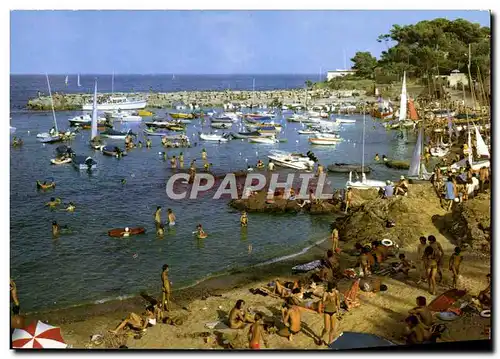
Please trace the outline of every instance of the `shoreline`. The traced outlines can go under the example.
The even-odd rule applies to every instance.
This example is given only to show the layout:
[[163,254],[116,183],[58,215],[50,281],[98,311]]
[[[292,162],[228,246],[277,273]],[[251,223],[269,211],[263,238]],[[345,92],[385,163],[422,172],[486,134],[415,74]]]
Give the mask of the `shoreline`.
[[[292,276],[291,268],[296,265],[309,262],[324,257],[325,253],[328,248],[323,244],[331,238],[327,236],[319,240],[305,242],[306,246],[298,252],[278,257],[243,268],[234,269],[224,272],[214,274],[200,279],[189,285],[173,290],[173,301],[174,311],[184,308],[193,301],[208,294],[207,296],[218,295],[222,292],[256,282],[274,278],[278,276]],[[125,311],[143,311],[148,298],[160,299],[161,291],[157,293],[140,292],[136,294],[124,295],[109,299],[100,299],[91,303],[77,304],[68,307],[43,310],[29,312],[24,314],[27,321],[39,319],[56,325],[87,320],[94,317],[113,314]]]

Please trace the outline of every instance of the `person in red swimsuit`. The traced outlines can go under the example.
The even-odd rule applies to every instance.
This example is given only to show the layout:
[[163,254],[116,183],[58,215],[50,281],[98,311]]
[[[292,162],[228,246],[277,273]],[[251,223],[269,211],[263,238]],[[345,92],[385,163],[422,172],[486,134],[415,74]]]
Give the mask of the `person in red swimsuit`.
[[252,324],[249,330],[248,335],[249,345],[250,349],[256,350],[260,350],[260,340],[262,339],[267,348],[267,343],[266,339],[264,335],[264,329],[263,325],[262,316],[259,312],[255,316],[255,323]]

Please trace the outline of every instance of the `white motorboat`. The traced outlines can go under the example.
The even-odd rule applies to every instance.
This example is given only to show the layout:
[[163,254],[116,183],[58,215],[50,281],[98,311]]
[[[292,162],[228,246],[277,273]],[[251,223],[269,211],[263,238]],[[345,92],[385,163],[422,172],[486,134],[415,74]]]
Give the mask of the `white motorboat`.
[[201,140],[207,141],[222,142],[227,142],[228,140],[228,138],[223,136],[224,135],[210,134],[205,134],[201,133],[199,136]]
[[356,123],[356,120],[352,119],[338,118],[336,118],[335,121],[336,123],[340,123],[349,124]]
[[133,115],[129,112],[127,111],[123,111],[117,110],[119,111],[111,111],[113,112],[107,111],[105,113],[106,117],[110,118],[114,120],[125,122],[137,122],[142,121],[142,117],[137,115]]
[[87,114],[83,114],[85,115],[76,116],[72,118],[68,119],[70,126],[85,125],[87,125],[91,124],[92,118]]
[[269,137],[251,137],[247,140],[251,143],[268,144],[274,144],[280,142],[273,136]]
[[209,125],[213,128],[222,129],[230,129],[232,127],[232,123],[215,122],[211,122],[211,125]]
[[446,156],[449,152],[449,148],[445,148],[440,146],[438,147],[434,147],[430,148],[430,154],[434,157],[442,157]]
[[238,114],[237,113],[229,112],[224,112],[218,117],[227,118],[231,119],[233,123],[240,121],[238,120],[240,119]]
[[366,178],[366,174],[364,173],[361,174],[361,180],[352,181],[352,172],[350,172],[349,175],[349,179],[346,184],[346,187],[350,188],[348,187],[359,189],[361,189],[382,188],[386,186],[386,182],[377,180],[371,180]]
[[72,159],[68,157],[69,158],[57,159],[52,159],[50,160],[51,164],[56,165],[60,165],[67,164],[73,161],[72,160]]
[[[127,110],[144,109],[147,104],[147,100],[131,100],[123,96],[118,97],[110,97],[107,101],[102,103],[98,103],[98,110],[102,111],[109,110]],[[92,110],[93,103],[89,103],[82,106],[82,110],[87,111]]]
[[306,129],[304,130],[298,130],[297,133],[300,134],[309,135],[320,134],[321,132],[320,130],[316,129]]
[[303,115],[298,114],[294,114],[286,119],[291,122],[301,122],[306,123],[308,121],[308,117]]
[[342,141],[340,140],[342,139],[334,138],[326,138],[312,137],[308,139],[309,142],[314,145],[335,145]]
[[273,160],[274,163],[279,166],[302,170],[310,170],[314,165],[314,161],[307,156],[300,154],[296,154],[278,150],[272,150],[268,156],[269,159]]

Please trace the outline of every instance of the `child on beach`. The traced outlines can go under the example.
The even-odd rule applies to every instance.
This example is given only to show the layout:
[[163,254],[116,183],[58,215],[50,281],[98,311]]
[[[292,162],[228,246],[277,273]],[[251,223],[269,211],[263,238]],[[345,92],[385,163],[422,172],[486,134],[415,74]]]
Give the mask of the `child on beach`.
[[250,349],[256,350],[260,350],[260,341],[262,340],[267,348],[268,344],[264,334],[265,331],[263,326],[262,315],[258,312],[255,316],[255,323],[252,324],[249,330],[248,335],[249,345]]

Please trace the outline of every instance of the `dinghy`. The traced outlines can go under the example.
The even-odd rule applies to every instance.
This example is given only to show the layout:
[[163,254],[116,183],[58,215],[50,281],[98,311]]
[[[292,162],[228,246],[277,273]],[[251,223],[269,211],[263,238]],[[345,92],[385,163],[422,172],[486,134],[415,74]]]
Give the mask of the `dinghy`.
[[127,237],[131,235],[144,234],[145,232],[145,228],[143,227],[138,227],[130,228],[126,227],[128,228],[118,228],[112,229],[108,231],[108,236],[113,237]]
[[103,154],[104,155],[116,157],[125,156],[127,155],[127,151],[123,150],[116,146],[103,146],[101,150]]
[[262,136],[259,132],[255,131],[251,132],[245,132],[231,133],[231,136],[237,139],[246,139],[252,137],[258,137]]
[[359,164],[336,163],[327,166],[327,170],[330,172],[339,173],[360,172],[370,173],[371,172],[371,168],[367,166],[368,167],[363,167],[361,166],[363,165]]
[[121,132],[113,129],[109,129],[105,131],[100,133],[101,136],[106,138],[115,139],[119,139],[124,140],[128,134],[134,135],[130,130],[127,132]]
[[79,155],[77,155],[72,157],[72,163],[75,168],[79,170],[92,170],[96,168],[97,166],[97,162],[89,156]]
[[72,159],[69,157],[65,158],[58,158],[52,159],[50,160],[51,164],[56,165],[60,165],[67,164],[72,162]]
[[356,120],[352,119],[338,118],[336,118],[335,121],[336,123],[351,124],[356,123]]
[[274,136],[270,137],[252,137],[248,138],[248,140],[250,143],[269,144],[275,144],[279,142]]
[[314,165],[314,161],[309,158],[309,157],[298,154],[296,155],[284,151],[280,151],[276,150],[277,151],[271,151],[269,156],[267,157],[271,160],[278,166],[284,167],[301,170],[310,170]]
[[209,134],[205,134],[201,133],[199,136],[201,140],[207,141],[222,142],[227,142],[228,140],[228,138],[223,135]]
[[216,122],[212,122],[211,125],[212,128],[221,129],[230,129],[232,127],[232,123],[226,123]]

